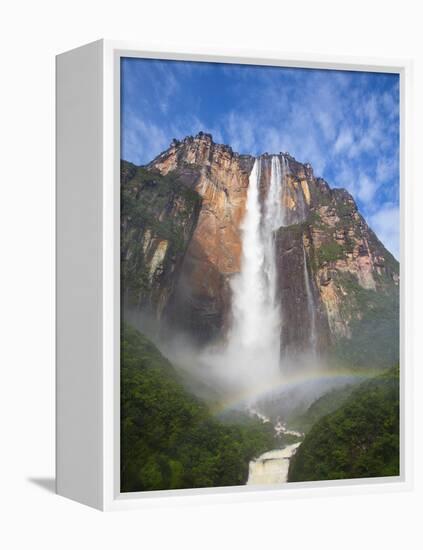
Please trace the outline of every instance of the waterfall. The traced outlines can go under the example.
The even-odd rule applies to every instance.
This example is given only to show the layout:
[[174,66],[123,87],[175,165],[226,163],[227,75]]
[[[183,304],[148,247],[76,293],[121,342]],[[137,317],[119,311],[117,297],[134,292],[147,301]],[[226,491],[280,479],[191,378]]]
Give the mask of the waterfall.
[[275,231],[282,225],[283,212],[281,196],[281,165],[278,157],[274,156],[272,160],[270,183],[263,210],[260,203],[259,188],[261,173],[261,158],[256,158],[249,179],[245,214],[241,225],[242,245],[241,266],[240,273],[231,280],[232,296],[232,325],[228,335],[228,352],[237,373],[245,379],[245,383],[251,387],[261,383],[268,383],[279,374],[281,314],[277,296],[277,276],[275,252]]
[[304,281],[306,292],[307,304],[307,308],[310,320],[310,327],[309,340],[310,350],[314,353],[316,353],[317,338],[316,337],[316,315],[314,299],[312,291],[309,272],[307,266],[307,256],[304,244],[303,242],[303,263]]
[[283,225],[284,225],[284,210],[282,204],[282,170],[279,156],[274,155],[271,159],[271,168],[270,183],[266,198],[265,209],[264,232],[269,235]]
[[280,160],[278,156],[272,156],[271,161],[271,166],[270,183],[265,202],[264,217],[262,228],[262,236],[264,244],[264,267],[269,296],[269,306],[277,310],[276,313],[280,320],[280,307],[277,301],[277,291],[278,287],[276,263],[276,255],[275,244],[276,230],[280,228],[284,223],[284,210],[282,202],[282,173]]
[[[287,184],[288,163],[284,155],[273,155],[271,159],[270,176],[265,197],[261,200],[260,185],[262,178],[262,164],[267,174],[267,161],[259,157],[255,159],[249,178],[244,216],[240,226],[241,234],[241,249],[240,272],[232,277],[230,284],[232,292],[231,309],[231,321],[224,348],[217,354],[212,351],[204,360],[215,367],[215,373],[222,381],[225,387],[237,392],[252,394],[267,390],[281,375],[280,361],[281,345],[282,305],[279,286],[276,252],[276,235],[279,228],[293,222],[291,210],[287,206],[292,198],[292,191]],[[315,309],[311,285],[304,250],[304,276],[310,320],[310,347],[314,350],[316,346]]]

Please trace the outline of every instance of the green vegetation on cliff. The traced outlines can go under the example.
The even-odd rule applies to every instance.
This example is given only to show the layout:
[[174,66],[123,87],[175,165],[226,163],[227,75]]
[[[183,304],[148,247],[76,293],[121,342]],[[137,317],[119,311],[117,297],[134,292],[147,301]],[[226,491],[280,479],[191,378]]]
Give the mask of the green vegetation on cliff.
[[304,433],[308,433],[314,424],[321,418],[338,409],[348,398],[357,386],[353,384],[347,384],[339,388],[335,388],[322,395],[322,396],[312,403],[305,412],[290,419],[289,424],[291,428],[298,430]]
[[293,482],[390,476],[399,476],[399,375],[397,367],[360,385],[337,410],[323,417],[315,423],[291,461],[288,480]]
[[331,262],[343,258],[345,254],[345,250],[344,247],[335,241],[329,241],[329,242],[321,245],[317,250],[317,255],[319,266],[320,266],[328,262]]
[[[201,204],[201,198],[198,194],[173,174],[162,175],[157,171],[151,170],[121,161],[121,266],[122,286],[129,304],[139,306],[145,301],[154,302],[160,299],[153,294],[171,286],[174,278],[172,273],[180,263],[190,239],[197,220]],[[150,272],[152,258],[160,243],[166,244],[164,257],[158,266],[155,273]]]
[[274,447],[273,427],[269,425],[242,415],[233,423],[220,421],[213,417],[203,403],[188,393],[182,385],[177,373],[171,364],[146,337],[126,324],[122,330],[121,359],[121,488],[123,492],[216,486],[244,485],[248,476],[248,464],[251,459]]
[[340,272],[336,274],[336,281],[345,293],[345,298],[341,304],[341,313],[343,317],[351,319],[350,324],[351,338],[340,338],[335,346],[335,355],[341,362],[357,367],[365,367],[369,365],[378,368],[382,368],[399,361],[399,292],[398,287],[389,287],[384,290],[376,291],[372,289],[366,289],[359,285],[356,277],[352,274]]

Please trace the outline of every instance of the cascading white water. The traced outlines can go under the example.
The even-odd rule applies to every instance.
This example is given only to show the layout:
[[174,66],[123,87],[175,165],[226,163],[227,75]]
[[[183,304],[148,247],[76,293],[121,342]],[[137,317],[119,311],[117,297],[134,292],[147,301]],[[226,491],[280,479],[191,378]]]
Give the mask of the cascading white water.
[[281,200],[281,226],[285,226],[288,225],[288,211],[286,207],[288,190],[287,181],[287,176],[289,173],[289,167],[288,162],[285,156],[281,155],[281,157],[277,156],[276,158],[278,162],[280,171],[280,185],[281,187],[280,192]]
[[278,156],[272,156],[271,161],[271,168],[270,183],[266,198],[265,207],[264,233],[270,235],[276,230],[284,224],[284,211],[282,203],[282,170],[280,160]]
[[[287,159],[283,155],[271,157],[270,180],[264,201],[260,201],[260,189],[262,158],[256,158],[249,178],[245,212],[241,225],[241,242],[242,248],[240,270],[231,280],[232,298],[232,320],[224,348],[217,351],[212,349],[204,353],[202,358],[229,395],[233,405],[245,407],[264,422],[270,421],[259,409],[264,391],[269,395],[275,388],[279,389],[286,379],[280,367],[282,308],[278,277],[278,268],[276,254],[276,232],[280,227],[303,221],[305,217],[305,202],[300,203],[303,191],[294,185],[288,185],[287,175],[289,171]],[[248,485],[283,483],[287,481],[289,461],[301,443],[297,442],[284,448],[269,451],[250,462]],[[316,335],[315,322],[315,309],[305,250],[303,247],[304,277],[310,321],[310,347],[315,348]],[[293,203],[301,205],[299,209],[287,207]],[[280,420],[274,428],[279,435]],[[284,429],[286,433],[295,433]]]
[[281,310],[278,301],[278,286],[276,260],[275,239],[275,233],[283,224],[284,211],[282,204],[282,176],[280,160],[278,156],[272,156],[271,161],[271,165],[270,182],[265,202],[265,207],[261,229],[264,248],[264,267],[265,283],[267,287],[267,308],[272,311],[273,316],[281,322]]
[[306,291],[307,305],[308,312],[310,319],[310,326],[309,341],[310,349],[312,353],[316,353],[317,342],[316,333],[316,316],[315,305],[311,287],[310,276],[307,267],[307,257],[305,247],[303,243],[303,260],[304,282]]
[[281,189],[282,183],[281,167],[279,157],[272,156],[270,183],[263,210],[260,203],[259,188],[261,173],[261,158],[256,159],[249,178],[245,215],[241,226],[242,242],[241,271],[232,281],[232,324],[228,337],[227,353],[237,373],[249,387],[271,382],[279,373],[281,313],[277,293],[277,274],[275,252],[275,231],[283,224],[283,213]]
[[229,341],[235,341],[243,348],[253,350],[260,346],[262,338],[258,328],[263,321],[267,324],[268,318],[266,288],[263,272],[265,261],[265,255],[261,229],[261,211],[259,199],[259,184],[261,172],[261,164],[260,159],[256,159],[250,175],[245,214],[241,227],[242,233],[242,246],[241,269],[239,275],[234,278],[232,286],[233,295],[232,302],[233,323]]
[[[283,155],[275,155],[271,157],[270,178],[264,201],[260,196],[260,186],[262,166],[267,170],[266,160],[256,157],[249,179],[246,201],[245,213],[241,225],[241,240],[242,248],[240,266],[240,272],[232,278],[231,323],[224,348],[217,353],[214,349],[206,351],[203,355],[204,362],[211,366],[216,377],[228,391],[237,394],[241,392],[252,396],[249,406],[254,402],[254,395],[272,388],[282,376],[280,361],[281,341],[282,307],[278,276],[276,252],[276,232],[280,227],[297,222],[298,212],[293,213],[286,206],[298,191],[287,186],[288,162]],[[312,292],[305,257],[304,258],[304,277],[311,323],[310,347],[315,348],[315,311]]]

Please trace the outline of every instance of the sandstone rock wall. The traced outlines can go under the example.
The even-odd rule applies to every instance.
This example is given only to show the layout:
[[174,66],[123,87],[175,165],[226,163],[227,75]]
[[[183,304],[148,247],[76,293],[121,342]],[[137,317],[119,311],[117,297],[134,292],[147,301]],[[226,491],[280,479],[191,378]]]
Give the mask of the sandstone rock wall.
[[[149,288],[153,289],[150,307],[200,343],[205,344],[224,337],[230,322],[231,277],[240,270],[241,246],[241,225],[244,213],[249,175],[254,162],[253,156],[235,154],[229,146],[215,144],[210,135],[201,133],[197,136],[173,141],[170,147],[149,164],[144,171],[177,181],[177,193],[172,193],[155,214],[157,219],[182,229],[178,247],[146,224],[141,233],[136,223],[123,217],[123,261],[138,255],[138,270],[143,266],[147,289],[137,307],[144,308]],[[338,341],[351,338],[358,322],[367,317],[374,301],[377,310],[380,297],[398,295],[399,271],[398,263],[381,243],[360,214],[351,195],[343,189],[331,189],[323,179],[315,177],[310,165],[300,163],[284,152],[288,173],[283,201],[287,212],[287,226],[280,229],[277,235],[277,260],[281,301],[283,313],[282,346],[293,352],[303,349],[311,328],[307,309],[307,291],[304,278],[304,256],[314,305],[318,349],[323,353]],[[264,202],[270,179],[270,154],[262,155],[262,173],[260,183],[260,196]],[[134,177],[134,168],[126,165],[122,175],[123,187],[130,185]],[[189,207],[182,191],[184,187],[200,199]],[[132,192],[135,202],[145,200],[147,185]],[[124,292],[132,293],[130,281]]]

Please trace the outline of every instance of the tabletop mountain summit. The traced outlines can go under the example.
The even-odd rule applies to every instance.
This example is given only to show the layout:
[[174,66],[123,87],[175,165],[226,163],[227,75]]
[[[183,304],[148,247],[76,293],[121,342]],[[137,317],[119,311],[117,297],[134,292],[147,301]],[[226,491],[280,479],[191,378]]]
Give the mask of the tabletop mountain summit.
[[[252,319],[271,319],[271,313],[277,311],[280,357],[294,357],[310,350],[316,355],[354,366],[388,367],[399,360],[399,264],[374,233],[360,213],[353,198],[346,190],[332,187],[323,179],[314,175],[311,165],[301,163],[287,153],[263,154],[259,157],[235,153],[229,146],[214,143],[210,134],[201,133],[172,141],[171,146],[145,166],[137,166],[123,160],[121,164],[121,257],[122,307],[133,318],[149,318],[165,330],[177,330],[201,348],[229,339],[236,318],[247,327]],[[250,296],[251,285],[257,285],[256,292]]]

